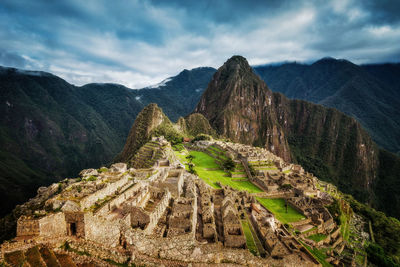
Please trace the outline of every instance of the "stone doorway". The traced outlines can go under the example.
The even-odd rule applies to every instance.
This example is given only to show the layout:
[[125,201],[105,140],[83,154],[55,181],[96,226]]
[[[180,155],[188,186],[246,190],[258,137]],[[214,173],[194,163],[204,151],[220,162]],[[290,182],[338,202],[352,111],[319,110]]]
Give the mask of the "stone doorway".
[[77,234],[77,230],[76,223],[70,223],[69,226],[69,234],[72,236],[76,236]]

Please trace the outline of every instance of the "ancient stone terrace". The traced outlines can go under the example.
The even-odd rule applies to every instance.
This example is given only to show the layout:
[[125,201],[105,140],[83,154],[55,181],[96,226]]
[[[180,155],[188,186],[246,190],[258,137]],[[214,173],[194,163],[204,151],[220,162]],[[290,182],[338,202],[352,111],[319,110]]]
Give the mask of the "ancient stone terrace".
[[[256,194],[285,196],[293,207],[306,216],[304,221],[291,223],[295,228],[309,225],[315,232],[329,234],[329,240],[323,241],[337,245],[341,242],[340,235],[332,218],[319,198],[311,198],[306,195],[319,196],[313,182],[315,178],[294,165],[287,165],[274,155],[266,150],[238,144],[215,141],[202,141],[201,144],[207,148],[213,144],[215,154],[231,157],[245,166],[251,165],[249,159],[266,164],[274,170],[260,170],[249,180],[261,187],[265,192],[252,194],[236,191],[219,183],[220,189],[213,189],[198,177],[185,171],[171,154],[170,145],[162,138],[157,138],[150,141],[164,152],[151,164],[139,169],[129,168],[123,163],[114,164],[109,168],[83,170],[80,178],[61,186],[60,191],[46,202],[46,208],[36,212],[34,216],[21,216],[18,221],[17,234],[19,238],[72,238],[94,242],[106,247],[128,249],[132,248],[135,252],[152,257],[183,261],[218,262],[218,255],[237,257],[237,262],[242,262],[241,257],[263,266],[275,260],[294,262],[300,266],[312,266],[318,264],[313,257],[281,223],[267,210],[256,202]],[[257,246],[257,250],[265,259],[253,256],[247,249],[249,245],[249,233],[245,234],[245,225]],[[140,159],[155,158],[147,150],[143,150]],[[290,166],[290,172],[283,171],[286,166]],[[202,250],[208,258],[201,258]]]
[[290,235],[280,222],[275,219],[274,216],[261,206],[257,204],[252,204],[251,209],[251,220],[258,234],[261,238],[264,247],[271,256],[275,258],[281,258],[293,254],[297,255],[300,264],[305,264],[309,266],[318,265],[318,262],[294,237]]

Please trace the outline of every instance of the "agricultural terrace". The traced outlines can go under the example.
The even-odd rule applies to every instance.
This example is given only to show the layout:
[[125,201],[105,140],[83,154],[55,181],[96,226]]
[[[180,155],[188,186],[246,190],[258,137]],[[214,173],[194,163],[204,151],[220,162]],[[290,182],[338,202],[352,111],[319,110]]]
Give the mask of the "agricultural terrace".
[[287,210],[286,212],[285,200],[280,198],[274,199],[261,198],[257,198],[257,199],[260,203],[262,205],[275,215],[275,216],[279,221],[283,223],[287,223],[296,222],[306,218],[305,216],[300,213],[289,204],[287,206]]
[[189,151],[185,149],[180,151],[175,151],[175,153],[182,163],[184,163],[187,170],[188,170],[188,160],[185,158],[189,155],[195,156],[191,162],[195,165],[194,169],[197,173],[198,176],[202,179],[208,184],[214,188],[219,188],[217,181],[224,185],[230,186],[234,189],[242,191],[247,191],[251,193],[263,192],[262,190],[250,182],[245,179],[241,179],[239,180],[228,176],[228,173],[226,172],[216,163],[214,158],[207,154],[203,152],[197,151]]
[[256,255],[258,254],[258,250],[254,240],[253,235],[250,228],[249,223],[247,220],[243,220],[241,221],[243,230],[246,238],[246,243],[247,247],[252,254]]

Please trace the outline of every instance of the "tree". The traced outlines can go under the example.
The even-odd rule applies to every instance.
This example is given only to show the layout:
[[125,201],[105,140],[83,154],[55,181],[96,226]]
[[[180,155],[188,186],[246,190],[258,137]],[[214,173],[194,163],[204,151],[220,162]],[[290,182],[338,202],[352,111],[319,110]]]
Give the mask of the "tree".
[[197,175],[197,173],[195,169],[194,168],[195,165],[193,163],[189,163],[188,165],[189,169],[189,171],[192,175],[193,174]]
[[190,154],[187,156],[186,155],[186,159],[190,162],[188,163],[192,163],[192,160],[196,157]]
[[235,166],[235,162],[230,158],[228,158],[228,159],[224,161],[223,166],[224,169],[228,171],[230,171],[234,170]]
[[288,204],[286,198],[285,200],[285,205],[286,213],[288,213]]

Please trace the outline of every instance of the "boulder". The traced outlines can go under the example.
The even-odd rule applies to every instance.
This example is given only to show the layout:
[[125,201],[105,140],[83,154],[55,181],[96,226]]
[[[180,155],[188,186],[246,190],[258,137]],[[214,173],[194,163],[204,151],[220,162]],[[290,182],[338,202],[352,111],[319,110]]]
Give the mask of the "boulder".
[[67,200],[63,206],[62,206],[61,210],[64,212],[79,212],[80,210],[80,206],[76,202],[69,200],[68,201]]
[[63,201],[59,200],[57,200],[57,199],[53,201],[52,206],[53,210],[57,210],[57,209],[61,208],[64,203]]
[[41,195],[47,191],[47,187],[40,187],[37,189],[37,193],[40,195]]
[[90,176],[94,175],[92,176],[96,176],[98,175],[98,171],[96,169],[92,169],[93,168],[89,169],[85,169],[80,172],[79,175],[84,178],[85,177]]
[[110,171],[113,172],[118,172],[123,173],[127,171],[127,164],[125,163],[116,163],[112,165],[111,164]]

